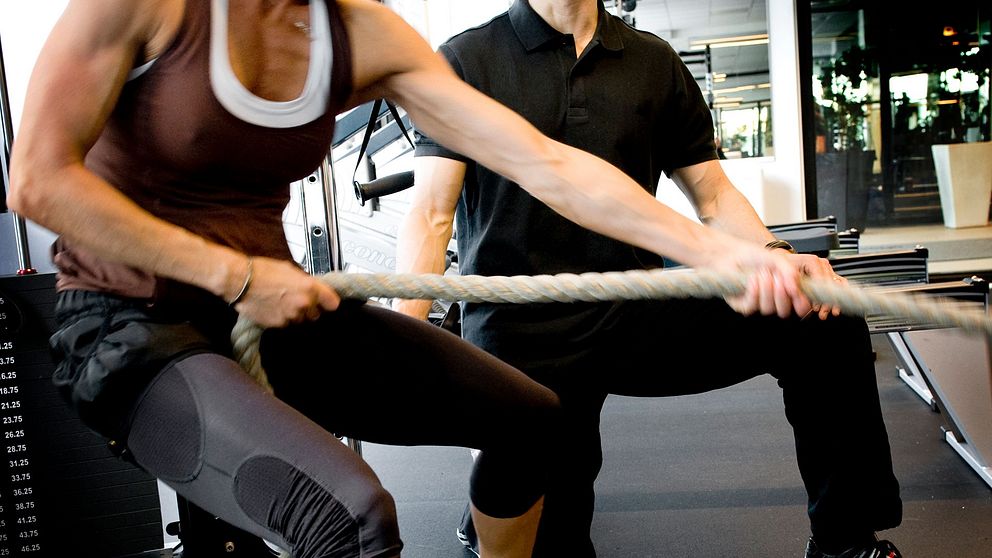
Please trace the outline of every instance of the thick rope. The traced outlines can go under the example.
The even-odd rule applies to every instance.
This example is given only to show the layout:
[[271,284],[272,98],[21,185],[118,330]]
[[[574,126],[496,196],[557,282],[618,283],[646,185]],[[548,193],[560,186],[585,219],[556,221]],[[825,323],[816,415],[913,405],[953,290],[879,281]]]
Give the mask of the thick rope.
[[[330,273],[320,277],[344,299],[365,299],[373,297],[415,299],[432,299],[500,303],[531,303],[721,297],[738,295],[744,291],[744,279],[739,275],[719,274],[710,272],[649,270],[620,272],[504,277],[441,275]],[[834,282],[806,279],[800,285],[813,302],[837,306],[848,314],[897,316],[914,324],[935,327],[955,327],[992,336],[992,320],[986,312],[965,309],[959,303],[918,295],[883,291],[879,288],[855,288]],[[232,332],[234,353],[241,366],[260,384],[271,390],[261,364],[258,347],[263,329],[242,317]]]

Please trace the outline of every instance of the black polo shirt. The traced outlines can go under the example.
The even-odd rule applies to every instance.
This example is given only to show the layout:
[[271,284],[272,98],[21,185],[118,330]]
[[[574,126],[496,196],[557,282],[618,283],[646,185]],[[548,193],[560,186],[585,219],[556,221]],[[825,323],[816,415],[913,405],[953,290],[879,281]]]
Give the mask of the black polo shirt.
[[[466,82],[522,115],[547,136],[595,154],[618,167],[654,195],[661,173],[716,158],[710,113],[692,76],[670,45],[655,35],[633,29],[601,7],[596,35],[577,60],[573,38],[550,27],[525,0],[517,0],[508,11],[487,23],[455,36],[438,49]],[[415,154],[453,158],[469,163],[468,173],[456,213],[460,273],[484,275],[527,275],[620,270],[661,266],[659,257],[584,229],[559,216],[514,183],[420,135]],[[511,332],[530,335],[582,335],[594,323],[599,323],[610,305],[561,304],[557,305],[467,305],[463,319],[463,333],[472,341],[499,354],[498,346],[521,341]]]

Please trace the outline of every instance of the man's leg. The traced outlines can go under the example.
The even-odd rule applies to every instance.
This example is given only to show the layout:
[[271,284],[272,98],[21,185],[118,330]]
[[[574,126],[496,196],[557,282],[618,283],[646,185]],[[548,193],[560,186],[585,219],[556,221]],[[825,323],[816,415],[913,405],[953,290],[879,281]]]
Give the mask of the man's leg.
[[782,363],[777,377],[783,389],[786,415],[795,430],[798,463],[809,497],[809,513],[813,535],[822,550],[831,553],[873,541],[874,532],[897,526],[901,520],[901,503],[898,484],[893,474],[890,449],[881,411],[875,374],[873,354],[866,326],[862,320],[844,317],[804,324],[797,340],[797,359],[794,364]]
[[[580,558],[591,558],[596,556],[590,534],[595,502],[594,485],[602,466],[601,438],[599,430],[601,409],[606,398],[603,392],[590,392],[589,387],[593,385],[577,367],[557,367],[555,373],[536,371],[537,380],[542,380],[559,394],[564,415],[561,439],[553,443],[559,450],[552,458],[552,473],[545,499],[534,552],[534,558],[554,558],[565,556]],[[456,534],[463,544],[478,555],[479,547],[470,508],[467,504]]]
[[563,439],[558,443],[559,453],[552,457],[553,467],[534,553],[534,558],[556,558],[564,556],[579,558],[591,558],[596,556],[590,534],[595,504],[594,485],[602,466],[603,458],[600,433],[600,415],[605,399],[605,393],[588,393],[587,387],[580,382],[570,390],[566,387],[558,388],[564,414]]
[[814,536],[829,552],[872,536],[872,532],[897,526],[901,518],[901,502],[892,468],[889,445],[881,413],[870,341],[864,321],[858,318],[806,319],[739,315],[719,300],[656,301],[634,304],[615,333],[614,345],[626,348],[616,352],[613,371],[606,377],[610,393],[640,396],[660,396],[703,392],[731,385],[766,372],[776,377],[782,387],[787,417],[795,432],[798,462],[809,497],[809,515]]
[[471,512],[471,504],[466,502],[459,525],[456,530],[456,535],[461,543],[475,554],[479,555],[478,539],[474,523]]

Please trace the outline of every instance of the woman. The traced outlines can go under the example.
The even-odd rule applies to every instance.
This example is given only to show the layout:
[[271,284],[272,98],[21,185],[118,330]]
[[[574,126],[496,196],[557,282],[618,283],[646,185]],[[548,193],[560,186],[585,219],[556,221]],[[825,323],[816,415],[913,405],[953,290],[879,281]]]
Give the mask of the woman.
[[[43,50],[33,74],[12,163],[11,208],[61,235],[53,250],[59,277],[59,329],[52,342],[65,356],[55,378],[84,420],[139,464],[200,507],[288,549],[296,556],[398,556],[401,548],[392,501],[367,466],[328,432],[384,443],[462,445],[484,449],[473,471],[472,504],[484,556],[529,556],[540,512],[544,453],[550,449],[558,402],[554,395],[518,372],[442,332],[383,310],[341,303],[333,290],[293,265],[282,234],[281,217],[290,182],[310,173],[327,153],[336,114],[373,98],[388,97],[401,104],[426,133],[522,184],[530,192],[579,224],[694,266],[752,271],[748,293],[733,302],[740,311],[786,314],[810,310],[793,269],[780,255],[681,218],[604,162],[546,139],[518,117],[461,83],[420,37],[390,10],[370,0],[71,0]],[[252,384],[230,358],[229,335],[236,311],[269,329],[262,340],[263,358],[276,398]],[[311,352],[329,346],[331,355]]]

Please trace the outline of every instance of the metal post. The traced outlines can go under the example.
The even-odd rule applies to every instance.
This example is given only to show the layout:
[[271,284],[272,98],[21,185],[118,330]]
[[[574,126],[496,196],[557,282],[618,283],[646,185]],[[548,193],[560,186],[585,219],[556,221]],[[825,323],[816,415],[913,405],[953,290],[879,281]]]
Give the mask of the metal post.
[[344,264],[341,246],[336,201],[337,195],[336,184],[330,161],[330,154],[322,163],[321,169],[324,203],[328,228],[330,233],[327,239],[328,251],[332,270],[339,271],[344,271]]
[[[0,156],[0,165],[2,169],[4,192],[10,191],[10,156],[13,139],[13,127],[6,80],[2,43],[0,43],[0,115],[2,115],[2,124],[3,144]],[[19,264],[18,275],[35,274],[36,270],[32,268],[25,221],[17,214],[13,212],[14,232]]]
[[[336,201],[337,192],[329,154],[319,168],[301,182],[299,191],[306,230],[306,248],[308,272],[317,275],[335,271],[343,271],[344,267],[340,239]],[[358,455],[362,454],[361,440],[349,437],[339,437]]]
[[715,95],[714,90],[715,84],[712,63],[711,45],[706,43],[704,56],[705,62],[705,74],[706,100],[711,113],[711,117],[714,127],[719,129],[718,115],[715,106]]

